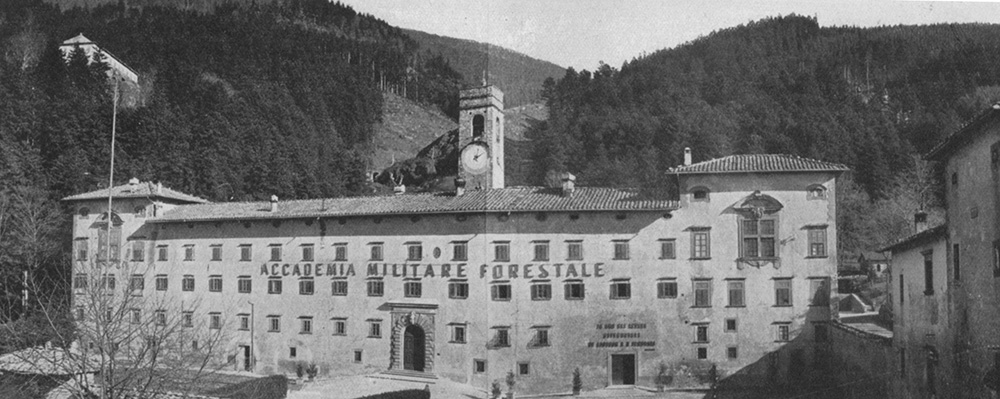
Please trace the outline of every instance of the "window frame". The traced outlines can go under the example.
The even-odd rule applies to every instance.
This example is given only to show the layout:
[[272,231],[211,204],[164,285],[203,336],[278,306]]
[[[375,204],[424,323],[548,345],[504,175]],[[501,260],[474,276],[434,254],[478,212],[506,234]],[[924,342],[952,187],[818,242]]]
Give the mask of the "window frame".
[[282,244],[268,244],[269,254],[269,262],[281,262],[283,254],[282,253]]
[[346,278],[341,278],[337,279],[333,279],[331,282],[331,296],[347,296],[349,292],[348,281]]
[[724,332],[738,332],[738,319],[734,318],[725,318],[724,321]]
[[169,257],[169,248],[167,244],[156,245],[157,253],[157,261],[162,262],[168,261]]
[[313,334],[313,316],[299,316],[300,324],[300,329],[299,334]]
[[407,261],[423,261],[423,247],[421,242],[409,242],[404,244],[407,248]]
[[348,261],[348,243],[333,243],[334,257],[334,261],[344,262]]
[[301,259],[302,262],[311,262],[315,261],[315,244],[309,243],[301,244],[300,243]]
[[467,299],[469,292],[469,285],[467,280],[452,280],[448,282],[448,291],[449,299]]
[[827,245],[828,241],[827,226],[807,226],[806,230],[807,234],[807,258],[824,258],[828,257]]
[[182,292],[193,292],[196,286],[196,282],[194,276],[189,274],[190,275],[183,275],[182,280]]
[[[789,277],[773,278],[774,284],[775,300],[774,307],[794,307],[794,300],[793,279]],[[788,300],[786,304],[782,302],[783,297]],[[787,291],[787,294],[783,296],[782,294],[782,290]],[[781,286],[787,283],[787,287]]]
[[209,292],[222,292],[223,288],[223,280],[222,275],[210,275],[208,283],[209,288]]
[[[809,278],[810,284],[810,291],[809,306],[830,306],[830,297],[832,294],[832,283],[830,277],[815,277]],[[825,299],[821,301],[817,301],[819,297]],[[819,287],[814,286],[819,282]],[[824,295],[819,295],[821,290]]]
[[209,312],[209,329],[216,330],[221,330],[222,327],[221,312]]
[[129,290],[132,296],[140,296],[143,294],[145,283],[144,275],[140,274],[131,274],[129,282]]
[[500,282],[495,282],[490,285],[490,295],[491,301],[497,301],[508,302],[512,300],[512,284],[508,281],[504,281]]
[[421,280],[404,280],[403,285],[404,297],[409,298],[422,298],[422,284]]
[[696,323],[698,324],[692,324],[695,334],[694,341],[693,339],[692,343],[697,344],[706,344],[710,342],[709,333],[709,323]]
[[374,242],[368,244],[370,248],[370,261],[384,261],[384,242]]
[[[657,299],[675,299],[678,297],[679,293],[677,280],[673,278],[668,279],[661,279],[656,282],[657,286]],[[672,289],[672,295],[670,294]]]
[[[746,307],[746,297],[745,280],[741,279],[729,279],[727,282],[727,307],[740,308]],[[738,297],[733,295],[738,292]],[[734,301],[737,297],[739,301]]]
[[367,296],[372,297],[384,297],[384,280],[380,279],[368,279],[366,282],[366,288]]
[[[692,299],[694,303],[691,307],[695,308],[708,308],[712,307],[713,285],[712,279],[704,278],[693,279],[693,291]],[[703,296],[699,296],[699,292],[704,292]],[[702,284],[702,288],[698,286]]]
[[[530,283],[530,297],[532,301],[548,301],[552,299],[552,284],[548,281],[538,281]],[[540,295],[544,293],[545,295]],[[544,286],[544,290],[542,289]]]
[[467,335],[466,324],[453,324],[451,330],[451,335],[449,343],[463,344],[467,343]]
[[372,319],[367,321],[369,326],[367,338],[379,339],[382,338],[381,320]]
[[133,239],[131,247],[131,260],[134,262],[144,262],[145,258],[145,239]]
[[299,288],[299,295],[315,295],[315,280],[311,277],[300,277],[298,284]]
[[659,259],[664,260],[669,260],[676,259],[676,239],[672,238],[667,238],[665,239],[659,239],[658,241],[660,245],[660,254]]
[[[581,280],[565,280],[563,284],[564,288],[564,300],[586,300],[586,294],[585,283]],[[575,287],[579,287],[579,295],[572,295]]]
[[510,241],[493,241],[494,249],[494,262],[510,262]]
[[195,261],[195,244],[186,244],[182,246],[183,256],[182,261],[188,262]]
[[211,244],[210,247],[210,257],[211,255],[210,261],[222,261],[222,244]]
[[583,240],[566,240],[567,255],[566,258],[567,261],[578,261],[583,260],[584,255]]
[[612,240],[613,246],[612,260],[630,260],[630,249],[629,240],[625,239],[615,239],[617,240]]
[[456,241],[452,243],[452,261],[468,261],[468,241]]
[[[764,217],[756,218],[740,217],[738,226],[740,259],[775,259],[779,258],[778,238],[779,234],[778,228],[779,222],[776,215],[769,215]],[[768,246],[763,242],[770,239],[770,255],[766,254]],[[770,224],[770,234],[765,233],[765,224]],[[747,227],[752,224],[754,233],[749,233]],[[748,245],[748,240],[753,240],[754,245]],[[751,247],[754,253],[750,253]]]
[[791,322],[781,322],[779,323],[775,323],[776,331],[775,342],[791,342]]
[[690,259],[695,260],[706,260],[711,259],[711,230],[707,227],[691,228],[691,252]]
[[268,294],[273,294],[278,295],[282,294],[283,290],[283,283],[280,277],[271,276],[267,279],[268,283]]
[[540,261],[547,262],[550,258],[550,242],[547,240],[542,240],[538,241],[532,241],[533,253],[533,258],[532,260],[537,262]]
[[610,286],[609,299],[614,300],[627,300],[631,298],[631,285],[630,280],[624,279],[611,280]]
[[337,336],[347,336],[347,317],[336,317],[332,318],[333,324],[333,331],[332,335]]
[[169,287],[168,278],[167,274],[159,274],[154,277],[154,283],[156,291],[167,291]]
[[240,249],[240,256],[239,261],[243,262],[247,262],[252,261],[252,244],[241,244],[237,247]]
[[281,332],[281,324],[280,315],[268,315],[266,317],[268,321],[268,327],[267,332]]
[[238,293],[248,294],[252,293],[252,280],[251,276],[246,275],[242,275],[237,277]]

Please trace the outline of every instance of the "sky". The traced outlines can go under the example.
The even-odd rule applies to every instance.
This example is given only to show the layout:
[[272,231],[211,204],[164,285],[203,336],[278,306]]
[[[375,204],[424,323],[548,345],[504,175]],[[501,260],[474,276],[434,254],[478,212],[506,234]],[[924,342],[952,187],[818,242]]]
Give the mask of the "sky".
[[624,62],[646,53],[679,45],[715,31],[772,16],[796,14],[816,17],[821,26],[855,26],[910,25],[955,22],[1000,23],[1000,0],[976,1],[851,0],[843,1],[814,0],[539,0],[339,0],[360,12],[373,15],[395,26],[446,36],[491,43],[566,67],[593,70],[603,62],[619,68]]

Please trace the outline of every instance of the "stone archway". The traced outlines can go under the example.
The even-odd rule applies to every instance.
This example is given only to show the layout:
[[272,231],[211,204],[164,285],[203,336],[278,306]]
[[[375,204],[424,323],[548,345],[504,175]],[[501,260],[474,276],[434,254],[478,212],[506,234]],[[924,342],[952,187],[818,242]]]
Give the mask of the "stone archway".
[[[411,312],[393,312],[393,325],[391,341],[390,370],[404,370],[409,369],[413,371],[432,372],[434,368],[434,350],[435,346],[434,331],[434,314]],[[421,360],[422,368],[414,367],[414,363],[404,364],[405,350],[413,350],[405,345],[407,332],[411,333],[410,340],[415,348],[417,341],[422,344],[422,353],[418,354],[411,353],[412,359]]]

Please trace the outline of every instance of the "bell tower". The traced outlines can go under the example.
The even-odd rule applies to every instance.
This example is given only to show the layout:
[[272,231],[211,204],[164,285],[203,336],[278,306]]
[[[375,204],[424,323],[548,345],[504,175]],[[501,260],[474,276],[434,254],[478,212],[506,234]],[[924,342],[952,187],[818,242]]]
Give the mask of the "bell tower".
[[458,177],[465,180],[468,190],[501,188],[505,187],[504,168],[504,124],[503,93],[496,86],[484,86],[460,91],[459,104],[459,147],[460,153],[458,169]]

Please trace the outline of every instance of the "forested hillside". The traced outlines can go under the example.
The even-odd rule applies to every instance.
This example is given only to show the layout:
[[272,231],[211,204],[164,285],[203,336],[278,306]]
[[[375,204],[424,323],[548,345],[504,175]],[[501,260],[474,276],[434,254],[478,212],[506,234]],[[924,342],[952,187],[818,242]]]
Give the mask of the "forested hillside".
[[568,170],[578,175],[580,184],[624,186],[669,184],[665,169],[680,163],[684,146],[692,147],[695,162],[736,153],[786,153],[848,164],[854,171],[841,180],[841,245],[845,250],[870,249],[909,232],[909,216],[920,207],[933,209],[937,202],[932,183],[933,169],[918,158],[938,140],[1000,96],[1000,26],[975,24],[866,28],[821,28],[813,18],[794,16],[772,18],[721,31],[672,49],[666,49],[626,63],[620,69],[601,64],[594,72],[569,70],[559,81],[547,81],[544,93],[551,111],[547,126],[532,133],[537,143],[533,158],[535,183],[542,183],[547,170]]

